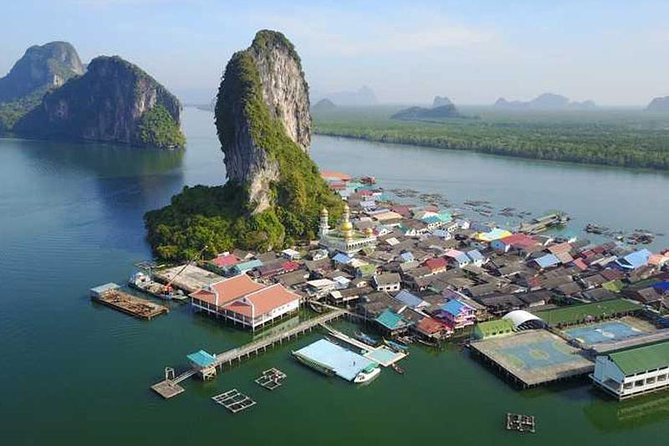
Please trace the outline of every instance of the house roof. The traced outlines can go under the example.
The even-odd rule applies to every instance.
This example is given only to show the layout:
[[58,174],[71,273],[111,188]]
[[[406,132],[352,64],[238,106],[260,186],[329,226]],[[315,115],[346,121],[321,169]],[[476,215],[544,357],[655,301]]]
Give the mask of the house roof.
[[233,266],[241,261],[238,257],[233,254],[228,254],[224,255],[220,255],[210,261],[218,267]]
[[401,281],[400,275],[396,273],[382,273],[374,276],[375,283],[378,285],[387,285],[397,283]]
[[431,258],[425,261],[424,265],[432,271],[433,271],[446,268],[447,264],[447,262],[445,258],[441,257],[437,257],[435,258]]
[[442,310],[451,314],[454,316],[458,316],[462,310],[467,308],[471,310],[472,308],[466,304],[457,299],[452,299],[447,302],[441,306]]
[[395,299],[403,303],[412,308],[416,308],[429,305],[427,302],[406,290],[401,290],[398,294],[394,296],[394,300]]
[[429,335],[435,334],[446,329],[453,331],[444,324],[431,317],[424,317],[423,319],[419,320],[415,327],[420,332]]
[[535,259],[534,260],[540,268],[547,268],[553,266],[554,266],[560,263],[560,261],[555,255],[551,254],[547,254],[545,255]]
[[496,320],[492,320],[478,323],[475,327],[482,333],[483,337],[487,337],[495,334],[507,332],[512,332],[514,328],[513,322],[507,319],[500,319]]
[[391,330],[401,328],[406,325],[406,321],[398,314],[386,308],[375,320],[380,324],[387,328]]
[[616,260],[616,263],[623,268],[628,269],[636,269],[647,264],[652,254],[649,250],[645,248],[626,255]]
[[191,362],[195,364],[199,367],[206,367],[210,366],[215,363],[216,357],[203,350],[198,351],[187,355],[187,359]]
[[630,375],[648,370],[669,366],[669,340],[661,343],[632,348],[626,350],[610,353],[608,356],[621,370],[625,375]]
[[243,274],[220,281],[194,292],[189,295],[193,298],[214,305],[222,306],[249,293],[262,289],[264,285],[254,282],[248,275]]
[[519,249],[528,248],[537,245],[538,243],[535,239],[525,234],[521,233],[516,233],[505,237],[504,237],[499,240],[502,244],[516,248],[521,248]]
[[225,310],[231,311],[249,317],[257,317],[266,314],[279,307],[299,299],[299,296],[289,291],[280,284],[275,284],[270,286],[246,295],[237,300],[225,305]]
[[481,240],[479,241],[489,242],[507,237],[511,235],[512,233],[506,230],[499,228],[495,228],[487,232],[483,232],[476,234],[476,239]]

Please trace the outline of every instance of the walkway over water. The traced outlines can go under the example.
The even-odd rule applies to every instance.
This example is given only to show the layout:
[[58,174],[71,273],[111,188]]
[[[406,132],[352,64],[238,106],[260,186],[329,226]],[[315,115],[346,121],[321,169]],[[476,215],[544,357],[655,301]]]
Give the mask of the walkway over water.
[[235,361],[241,361],[242,359],[251,357],[267,350],[267,348],[300,335],[322,324],[329,322],[347,314],[347,310],[337,309],[307,320],[294,327],[283,332],[280,332],[266,338],[254,341],[239,347],[231,349],[216,355],[216,362],[205,370],[196,368],[192,368],[171,379],[167,375],[164,380],[150,387],[162,396],[167,399],[185,391],[179,384],[189,378],[199,373],[206,377],[214,377],[216,368],[221,368],[226,364],[230,365]]

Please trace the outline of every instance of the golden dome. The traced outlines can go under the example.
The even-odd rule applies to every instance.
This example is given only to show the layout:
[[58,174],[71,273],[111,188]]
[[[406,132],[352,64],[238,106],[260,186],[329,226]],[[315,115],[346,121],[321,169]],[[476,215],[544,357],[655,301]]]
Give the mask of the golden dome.
[[328,215],[329,214],[328,210],[324,207],[321,211],[321,215],[324,216]]
[[343,223],[342,221],[341,230],[344,231],[351,231],[353,228],[353,226],[351,222],[349,221],[344,221]]
[[371,227],[369,227],[365,229],[365,235],[368,236],[368,237],[373,235],[373,231]]

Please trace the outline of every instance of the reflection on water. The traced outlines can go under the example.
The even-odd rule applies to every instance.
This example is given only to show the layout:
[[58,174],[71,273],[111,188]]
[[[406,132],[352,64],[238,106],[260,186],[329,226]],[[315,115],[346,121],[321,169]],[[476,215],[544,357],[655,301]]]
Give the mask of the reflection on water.
[[608,432],[612,430],[626,430],[643,425],[658,423],[667,420],[669,416],[669,396],[666,392],[646,396],[635,399],[619,402],[598,393],[592,403],[584,407],[584,411],[589,421],[599,430],[603,432]]

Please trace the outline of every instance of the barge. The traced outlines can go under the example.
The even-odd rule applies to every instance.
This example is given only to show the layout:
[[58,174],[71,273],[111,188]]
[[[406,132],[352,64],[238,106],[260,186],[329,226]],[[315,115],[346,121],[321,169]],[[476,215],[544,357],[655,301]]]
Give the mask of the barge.
[[155,317],[169,312],[169,308],[129,294],[121,290],[120,286],[114,283],[109,283],[91,289],[90,292],[92,300],[112,308],[116,310],[141,319],[150,320]]

